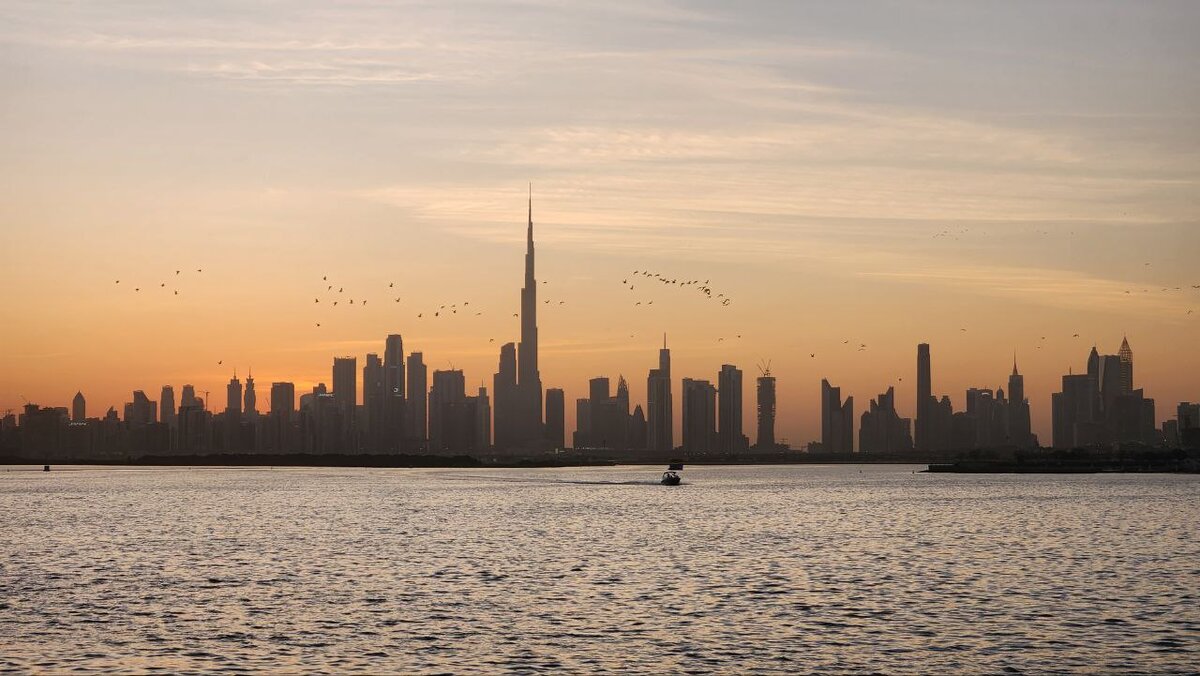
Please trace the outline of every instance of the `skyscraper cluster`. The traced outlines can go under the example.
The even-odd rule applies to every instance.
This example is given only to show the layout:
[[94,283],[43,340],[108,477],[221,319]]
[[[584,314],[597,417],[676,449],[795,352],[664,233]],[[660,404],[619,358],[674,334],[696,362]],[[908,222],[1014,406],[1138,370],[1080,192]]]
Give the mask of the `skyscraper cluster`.
[[1053,444],[1056,449],[1118,443],[1156,443],[1158,434],[1155,423],[1155,404],[1153,399],[1146,398],[1142,389],[1134,389],[1133,352],[1124,338],[1116,355],[1101,355],[1094,345],[1087,359],[1085,373],[1063,375],[1061,391],[1052,395]]

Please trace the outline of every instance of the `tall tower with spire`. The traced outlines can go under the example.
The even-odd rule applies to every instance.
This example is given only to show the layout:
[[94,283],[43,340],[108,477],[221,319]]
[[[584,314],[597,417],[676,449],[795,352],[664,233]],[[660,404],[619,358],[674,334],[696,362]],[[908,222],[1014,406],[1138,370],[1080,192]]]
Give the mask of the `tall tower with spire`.
[[1124,337],[1118,353],[1120,361],[1120,383],[1122,393],[1127,394],[1133,392],[1133,354],[1128,342],[1127,337]]
[[521,291],[521,335],[516,351],[515,387],[511,387],[512,395],[507,394],[513,378],[504,365],[511,364],[511,356],[506,359],[503,347],[501,355],[501,372],[497,374],[495,415],[496,445],[502,447],[532,449],[544,446],[543,420],[542,415],[543,393],[538,362],[537,286],[535,271],[535,252],[532,216],[532,196],[531,186],[528,201],[527,235],[524,285]]

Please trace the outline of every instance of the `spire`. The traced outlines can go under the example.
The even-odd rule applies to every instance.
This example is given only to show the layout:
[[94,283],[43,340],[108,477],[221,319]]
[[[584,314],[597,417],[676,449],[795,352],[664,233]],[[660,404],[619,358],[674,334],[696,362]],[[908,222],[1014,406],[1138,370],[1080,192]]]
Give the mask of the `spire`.
[[532,252],[533,242],[532,204],[532,186],[530,181],[529,187],[528,206],[528,220],[527,241],[528,249]]
[[1017,363],[1017,358],[1016,351],[1014,351],[1014,358],[1012,375],[1019,375]]
[[667,336],[666,332],[664,332],[663,339],[663,349],[667,349]]

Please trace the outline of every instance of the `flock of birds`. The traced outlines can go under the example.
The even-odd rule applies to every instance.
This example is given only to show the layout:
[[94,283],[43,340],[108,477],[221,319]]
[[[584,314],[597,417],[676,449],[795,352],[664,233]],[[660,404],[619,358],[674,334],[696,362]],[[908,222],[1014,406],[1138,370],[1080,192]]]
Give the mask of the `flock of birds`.
[[[697,279],[681,281],[677,278],[665,276],[657,272],[633,270],[633,282],[628,277],[622,280],[622,285],[632,292],[636,291],[636,283],[651,282],[657,282],[667,286],[674,286],[681,289],[690,289],[695,290],[704,295],[707,299],[718,301],[722,307],[729,306],[733,300],[723,293],[714,294],[708,279],[701,281]],[[642,305],[644,301],[636,301],[633,305],[638,306]],[[645,301],[645,305],[653,305],[653,300]],[[644,278],[639,281],[638,276]]]
[[[174,270],[174,276],[168,278],[173,281],[179,277],[185,270],[180,269]],[[172,287],[173,295],[179,295],[179,290],[173,282]],[[167,287],[167,281],[160,282],[159,288],[164,289]],[[142,290],[140,286],[135,286],[133,290],[137,294]],[[197,268],[195,273],[202,273],[204,269]],[[121,285],[121,279],[117,279],[114,284]]]

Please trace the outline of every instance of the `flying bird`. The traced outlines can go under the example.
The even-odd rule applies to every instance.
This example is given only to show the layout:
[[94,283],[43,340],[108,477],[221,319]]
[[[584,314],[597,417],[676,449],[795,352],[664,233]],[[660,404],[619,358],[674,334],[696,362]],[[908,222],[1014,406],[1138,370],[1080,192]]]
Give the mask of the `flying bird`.
[[180,270],[176,270],[175,273],[177,275],[179,275],[181,271]]
[[316,322],[316,326],[319,327],[322,325],[318,322],[317,324]]
[[218,363],[218,365],[222,365],[223,364],[223,360],[219,360]]
[[389,283],[389,288],[393,288],[394,286],[394,281],[393,283]]

